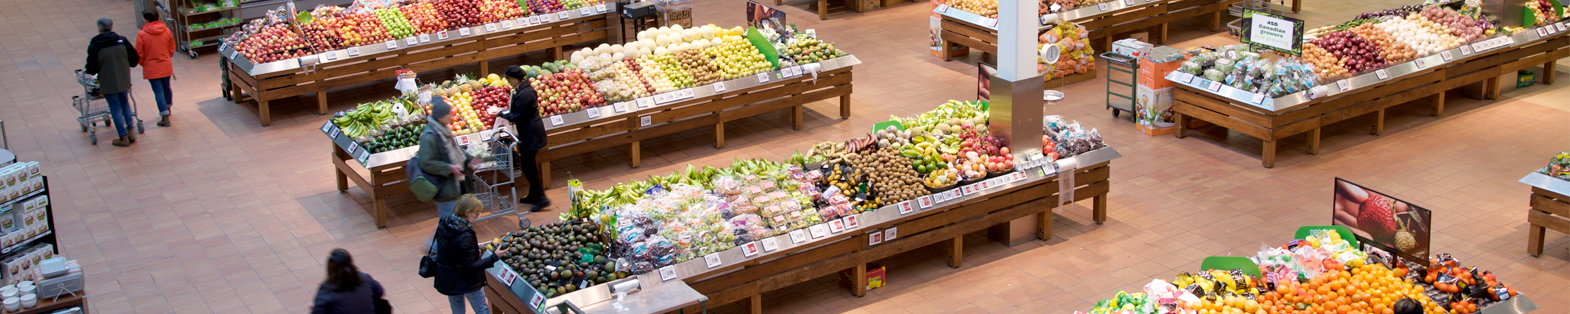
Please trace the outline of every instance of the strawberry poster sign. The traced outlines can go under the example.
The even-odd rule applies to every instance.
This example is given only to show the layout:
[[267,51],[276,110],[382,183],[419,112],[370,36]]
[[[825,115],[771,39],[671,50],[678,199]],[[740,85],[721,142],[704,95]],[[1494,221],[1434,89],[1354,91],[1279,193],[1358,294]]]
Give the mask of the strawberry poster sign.
[[1399,256],[1424,265],[1429,259],[1432,224],[1432,211],[1350,182],[1339,177],[1335,181],[1333,209],[1333,224],[1349,228],[1355,235],[1359,242],[1389,251]]

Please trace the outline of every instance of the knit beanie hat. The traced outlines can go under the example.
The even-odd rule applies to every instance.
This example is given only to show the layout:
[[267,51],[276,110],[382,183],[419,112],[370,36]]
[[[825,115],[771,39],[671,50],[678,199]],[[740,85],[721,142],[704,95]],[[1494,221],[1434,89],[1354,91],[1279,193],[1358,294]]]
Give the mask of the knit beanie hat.
[[451,114],[452,107],[446,102],[444,97],[435,97],[431,99],[431,117],[437,119],[447,116]]
[[506,68],[504,73],[508,77],[521,80],[525,79],[527,76],[526,72],[520,67],[516,65],[513,65]]

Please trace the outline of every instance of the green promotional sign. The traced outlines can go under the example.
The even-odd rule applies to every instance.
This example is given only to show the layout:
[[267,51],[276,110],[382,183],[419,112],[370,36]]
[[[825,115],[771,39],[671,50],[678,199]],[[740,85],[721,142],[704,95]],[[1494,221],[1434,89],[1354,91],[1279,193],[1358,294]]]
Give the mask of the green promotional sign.
[[1305,24],[1300,20],[1245,8],[1241,25],[1241,41],[1254,47],[1258,50],[1272,50],[1296,56],[1301,55]]

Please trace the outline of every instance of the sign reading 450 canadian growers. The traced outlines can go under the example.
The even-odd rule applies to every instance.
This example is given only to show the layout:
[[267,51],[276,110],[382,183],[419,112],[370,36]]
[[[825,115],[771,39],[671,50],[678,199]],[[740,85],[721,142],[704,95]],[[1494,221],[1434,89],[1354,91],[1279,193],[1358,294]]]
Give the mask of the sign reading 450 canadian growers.
[[1269,49],[1296,56],[1301,55],[1303,38],[1305,31],[1304,21],[1254,10],[1245,9],[1241,29],[1241,41],[1258,49]]

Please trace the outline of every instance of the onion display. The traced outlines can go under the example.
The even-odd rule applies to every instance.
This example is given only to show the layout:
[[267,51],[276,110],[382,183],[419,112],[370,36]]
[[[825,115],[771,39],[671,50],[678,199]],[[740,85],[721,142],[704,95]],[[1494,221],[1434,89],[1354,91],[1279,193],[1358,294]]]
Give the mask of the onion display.
[[1473,42],[1482,39],[1492,31],[1484,32],[1494,26],[1486,19],[1475,19],[1463,15],[1452,9],[1441,7],[1428,7],[1423,9],[1420,13],[1424,18],[1448,29],[1452,35],[1460,38],[1465,42]]
[[1403,43],[1412,48],[1418,56],[1426,56],[1456,47],[1464,43],[1461,39],[1451,34],[1448,29],[1419,15],[1411,15],[1406,18],[1394,19],[1376,24],[1374,26],[1392,35],[1396,41]]
[[1412,59],[1416,57],[1416,53],[1406,44],[1396,41],[1391,34],[1380,30],[1371,24],[1365,24],[1349,30],[1361,37],[1377,44],[1380,55],[1387,64],[1392,64],[1404,62]]
[[1350,73],[1346,69],[1341,60],[1326,50],[1312,43],[1305,43],[1303,49],[1301,59],[1313,65],[1318,76],[1321,82],[1332,82],[1350,77]]
[[1358,36],[1351,31],[1341,31],[1329,34],[1312,42],[1314,44],[1328,51],[1341,60],[1348,72],[1355,74],[1382,68],[1387,65],[1380,52],[1379,44]]

